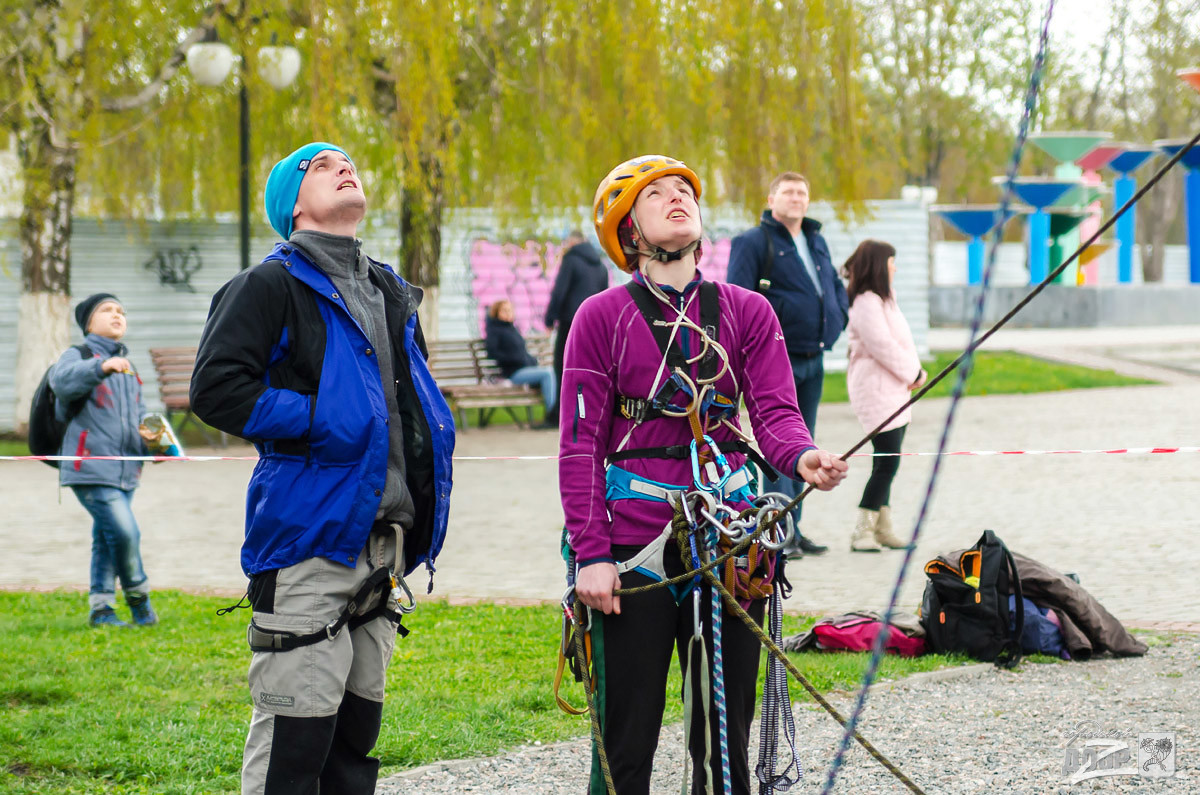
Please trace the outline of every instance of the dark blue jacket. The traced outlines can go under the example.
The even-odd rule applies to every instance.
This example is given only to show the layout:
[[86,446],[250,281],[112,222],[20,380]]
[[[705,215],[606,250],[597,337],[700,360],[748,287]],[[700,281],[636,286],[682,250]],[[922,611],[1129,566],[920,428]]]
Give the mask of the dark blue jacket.
[[[809,218],[803,219],[802,228],[823,288],[823,296],[818,294],[787,228],[773,218],[769,211],[764,211],[760,225],[737,236],[731,243],[727,279],[730,283],[765,294],[779,318],[789,354],[803,358],[832,348],[847,324],[849,304],[844,286],[836,274],[826,242],[819,232],[821,224]],[[759,284],[768,260],[773,261],[770,271],[770,288],[761,291]]]
[[500,320],[489,315],[486,319],[485,328],[485,344],[488,357],[496,362],[505,378],[511,377],[513,373],[525,367],[537,365],[537,360],[528,352],[524,338],[512,322]]
[[[247,576],[321,556],[353,568],[373,525],[384,487],[389,449],[389,414],[375,351],[328,276],[291,245],[280,243],[262,263],[236,276],[215,294],[200,345],[191,385],[191,408],[206,423],[255,443],[260,455],[247,491],[246,537],[240,561]],[[430,570],[444,540],[448,517],[454,432],[452,415],[430,373],[416,311],[421,291],[406,284],[389,267],[372,261],[368,277],[384,294],[388,333],[391,338],[399,418],[404,424],[406,480],[414,502],[415,520],[405,539],[405,572],[424,562]]]
[[587,298],[609,288],[609,272],[596,249],[586,241],[571,247],[564,255],[555,280],[544,317],[545,326],[550,329],[557,323],[561,331],[568,330],[579,307]]

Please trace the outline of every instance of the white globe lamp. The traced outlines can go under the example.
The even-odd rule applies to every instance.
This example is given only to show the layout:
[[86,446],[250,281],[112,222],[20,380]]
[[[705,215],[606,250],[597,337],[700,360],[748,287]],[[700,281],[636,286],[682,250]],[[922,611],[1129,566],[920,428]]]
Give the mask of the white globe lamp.
[[289,87],[298,74],[301,63],[300,52],[293,46],[267,46],[260,49],[258,55],[259,62],[258,67],[259,75],[268,83],[276,89],[281,90]]
[[200,85],[209,86],[221,85],[232,69],[234,58],[231,48],[222,42],[203,42],[191,45],[186,54],[186,61],[194,80]]

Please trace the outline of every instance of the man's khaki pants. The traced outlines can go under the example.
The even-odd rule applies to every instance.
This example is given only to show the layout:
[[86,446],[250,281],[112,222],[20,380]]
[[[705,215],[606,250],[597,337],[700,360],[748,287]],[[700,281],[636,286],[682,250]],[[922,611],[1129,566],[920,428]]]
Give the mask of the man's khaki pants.
[[[243,795],[373,795],[380,762],[369,755],[377,740],[381,722],[386,670],[394,648],[397,627],[388,617],[379,617],[351,631],[347,625],[333,638],[283,652],[254,652],[249,670],[249,682],[254,708],[243,759],[242,788]],[[250,598],[255,626],[265,631],[287,631],[301,636],[317,631],[336,618],[375,568],[392,564],[396,558],[396,536],[389,534],[372,535],[353,569],[324,558],[312,558],[292,566],[255,575],[250,584]],[[365,612],[379,605],[377,596],[361,607]],[[398,605],[384,592],[392,611]]]

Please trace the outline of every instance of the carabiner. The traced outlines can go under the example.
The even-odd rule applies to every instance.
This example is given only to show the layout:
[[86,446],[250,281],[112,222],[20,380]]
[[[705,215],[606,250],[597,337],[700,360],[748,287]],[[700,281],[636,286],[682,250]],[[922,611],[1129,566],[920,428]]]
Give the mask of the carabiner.
[[[394,573],[390,573],[392,588],[390,594],[391,599],[396,602],[398,611],[402,614],[409,614],[415,611],[416,607],[415,599],[403,577],[399,577]],[[407,595],[407,604],[403,601],[401,597]]]
[[727,459],[711,437],[706,434],[702,436],[704,442],[714,454],[714,461],[719,470],[719,475],[710,483],[706,484],[701,474],[697,441],[693,439],[690,444],[690,454],[694,483],[697,488],[718,494],[722,493],[726,484],[733,473]]

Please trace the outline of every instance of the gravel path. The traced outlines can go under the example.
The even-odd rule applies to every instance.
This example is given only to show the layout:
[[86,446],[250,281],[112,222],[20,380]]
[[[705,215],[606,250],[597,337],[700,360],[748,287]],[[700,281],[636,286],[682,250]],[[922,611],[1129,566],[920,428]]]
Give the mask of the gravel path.
[[[1200,793],[1200,760],[1195,749],[1200,719],[1200,635],[1178,634],[1151,639],[1152,646],[1146,657],[1048,665],[1025,663],[1018,672],[999,671],[988,664],[926,674],[875,687],[862,722],[862,733],[928,793],[1075,793],[1099,791],[1129,793]],[[494,758],[439,763],[381,780],[377,795],[475,793],[581,794],[585,788],[589,743],[583,739],[544,747],[524,747]],[[1086,723],[1094,733],[1131,739],[1135,765],[1138,732],[1174,732],[1178,751],[1175,779],[1152,779],[1138,775],[1106,775],[1071,785],[1063,771],[1069,730]],[[818,706],[797,706],[799,754],[806,768],[800,785],[790,792],[818,793],[840,737],[840,729]],[[838,778],[837,793],[902,793],[908,791],[855,743]],[[652,793],[678,793],[682,761],[682,733],[677,725],[662,731]],[[853,695],[833,699],[842,712],[850,712]]]

